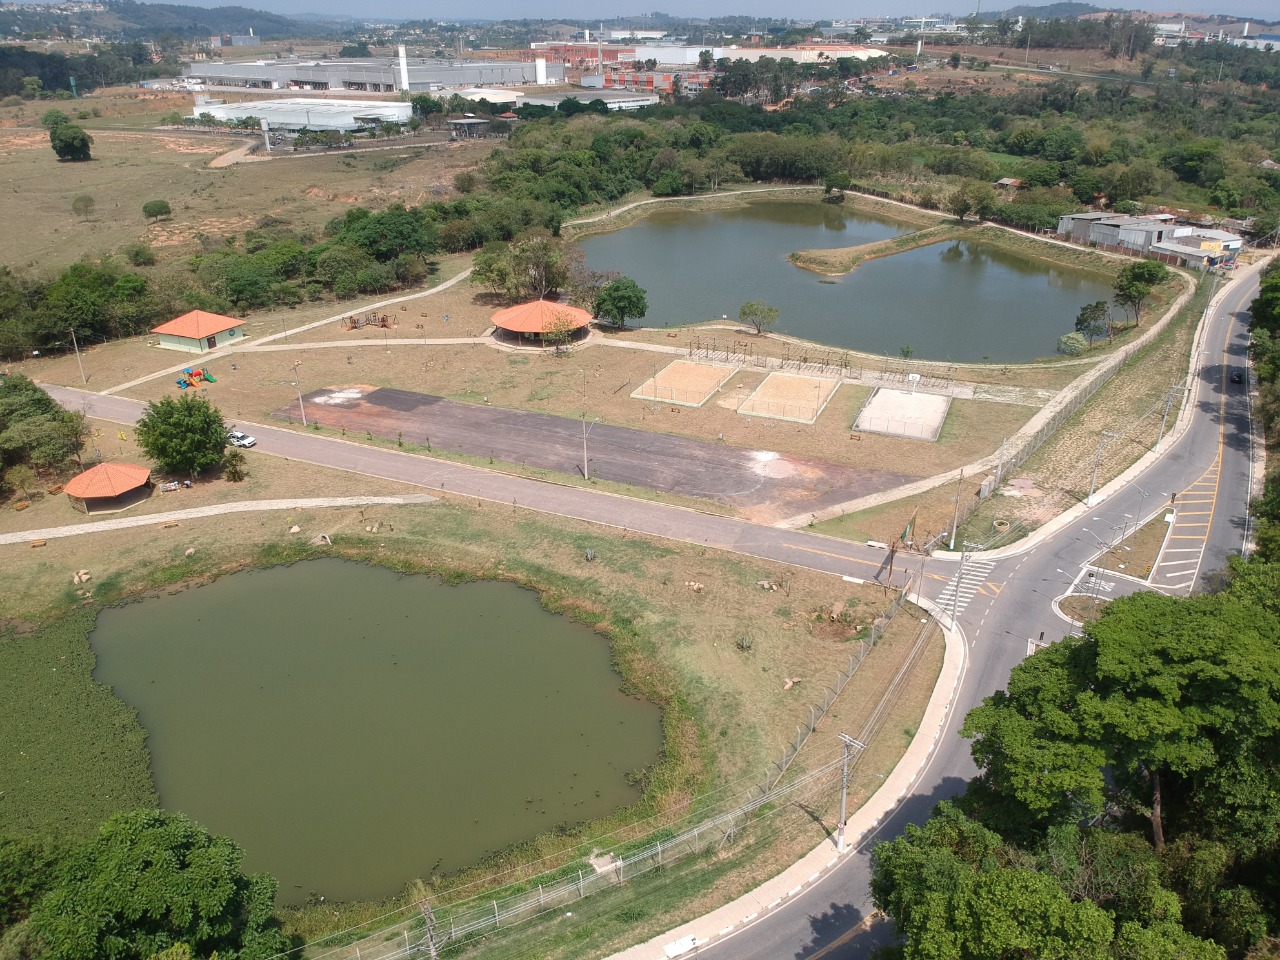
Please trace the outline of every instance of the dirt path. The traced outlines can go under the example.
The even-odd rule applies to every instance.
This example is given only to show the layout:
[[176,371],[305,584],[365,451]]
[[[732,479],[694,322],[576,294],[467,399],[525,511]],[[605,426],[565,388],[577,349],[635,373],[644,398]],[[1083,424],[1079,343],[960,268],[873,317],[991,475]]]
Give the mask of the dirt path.
[[19,532],[0,534],[0,545],[52,539],[187,520],[224,514],[282,510],[296,510],[329,507],[357,507],[369,505],[398,505],[431,503],[436,501],[436,496],[424,495],[281,499],[212,504],[206,506],[143,516],[113,518]]

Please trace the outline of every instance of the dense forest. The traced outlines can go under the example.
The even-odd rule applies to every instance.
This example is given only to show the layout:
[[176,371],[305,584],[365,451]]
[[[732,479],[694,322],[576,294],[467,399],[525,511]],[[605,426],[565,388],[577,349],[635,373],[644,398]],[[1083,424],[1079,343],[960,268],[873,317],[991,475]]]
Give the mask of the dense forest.
[[26,98],[72,97],[70,77],[75,77],[78,90],[83,93],[102,86],[133,83],[144,79],[179,75],[180,67],[176,60],[152,64],[149,50],[142,42],[134,42],[103,45],[96,53],[69,55],[31,51],[21,46],[0,46],[0,97],[19,96]]

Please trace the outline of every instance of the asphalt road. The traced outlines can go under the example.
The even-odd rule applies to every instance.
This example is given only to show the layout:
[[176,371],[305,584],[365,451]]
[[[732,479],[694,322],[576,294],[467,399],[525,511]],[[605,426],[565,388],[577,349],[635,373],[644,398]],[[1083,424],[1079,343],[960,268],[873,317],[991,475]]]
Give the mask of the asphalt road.
[[[871,845],[926,817],[937,801],[959,793],[975,772],[967,742],[955,734],[966,713],[985,696],[1005,686],[1010,670],[1043,639],[1050,643],[1071,629],[1050,607],[1052,599],[1072,590],[1114,530],[1168,508],[1169,493],[1179,494],[1175,512],[1187,526],[1186,555],[1195,571],[1185,583],[1163,589],[1184,594],[1205,584],[1230,553],[1239,553],[1244,537],[1249,469],[1248,416],[1245,386],[1230,383],[1230,369],[1244,366],[1248,304],[1258,290],[1257,271],[1243,271],[1205,328],[1188,429],[1159,460],[1070,525],[1005,557],[970,557],[962,564],[940,559],[906,562],[912,573],[922,570],[924,595],[957,614],[971,651],[947,732],[912,793],[857,852],[819,882],[728,940],[699,950],[699,956],[727,960],[775,960],[786,957],[831,960],[865,957],[892,934],[882,923],[861,934],[854,929],[872,910],[867,888]],[[886,552],[800,531],[788,531],[659,504],[505,475],[265,425],[240,423],[258,437],[260,451],[480,499],[499,509],[508,504],[859,579],[888,578]],[[47,390],[64,406],[120,423],[134,423],[144,407],[137,401],[48,385]],[[1131,592],[1143,585],[1106,574],[1104,596]],[[890,579],[897,586],[908,576],[901,563]]]
[[1034,546],[1000,560],[969,559],[969,587],[957,591],[950,582],[938,593],[939,564],[930,561],[926,592],[945,606],[954,600],[960,608],[959,621],[970,647],[969,662],[946,733],[912,794],[848,860],[809,889],[727,940],[700,950],[698,956],[712,960],[778,960],[789,957],[808,960],[861,960],[892,938],[891,924],[880,922],[863,933],[853,928],[874,911],[869,891],[871,847],[926,818],[937,801],[958,794],[976,772],[967,741],[957,735],[965,715],[987,695],[1006,686],[1010,670],[1042,642],[1054,642],[1074,628],[1052,610],[1051,600],[1073,590],[1115,596],[1151,587],[1098,570],[1090,583],[1087,574],[1103,540],[1111,543],[1127,524],[1169,511],[1169,494],[1179,494],[1172,511],[1189,523],[1205,521],[1206,527],[1186,527],[1188,540],[1179,542],[1188,571],[1163,591],[1180,596],[1212,584],[1216,572],[1243,547],[1247,512],[1250,452],[1247,386],[1230,382],[1231,369],[1246,370],[1248,306],[1258,291],[1257,272],[1249,271],[1225,294],[1204,331],[1197,375],[1192,378],[1191,421],[1185,433],[1157,461],[1072,524]]

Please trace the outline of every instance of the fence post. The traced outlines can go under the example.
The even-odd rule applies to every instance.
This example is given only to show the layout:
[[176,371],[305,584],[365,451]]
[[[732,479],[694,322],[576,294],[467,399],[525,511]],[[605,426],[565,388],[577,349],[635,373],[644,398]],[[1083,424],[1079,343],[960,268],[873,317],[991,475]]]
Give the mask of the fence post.
[[578,877],[579,899],[581,899],[585,896],[583,882],[583,873],[580,868],[578,871]]
[[499,927],[499,913],[498,906],[495,899],[493,902],[494,913],[495,929]]

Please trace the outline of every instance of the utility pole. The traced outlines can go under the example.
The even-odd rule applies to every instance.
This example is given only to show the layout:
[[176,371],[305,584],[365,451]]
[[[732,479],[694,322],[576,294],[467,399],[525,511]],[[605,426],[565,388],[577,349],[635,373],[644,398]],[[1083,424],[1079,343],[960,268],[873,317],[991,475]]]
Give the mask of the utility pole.
[[960,495],[963,478],[963,469],[961,469],[957,482],[957,488],[955,498],[955,507],[953,517],[953,522],[950,534],[949,543],[949,550],[954,550],[958,521]]
[[438,950],[435,933],[435,918],[428,901],[424,899],[421,905],[421,910],[425,922],[426,944],[429,957],[433,960],[438,960]]
[[1164,438],[1167,421],[1171,408],[1173,402],[1176,396],[1187,389],[1185,386],[1173,386],[1166,394],[1161,426],[1159,435],[1154,448],[1155,452],[1159,450]]
[[293,369],[294,373],[294,385],[297,391],[300,413],[303,427],[306,428],[308,425],[303,399],[300,388],[300,380],[297,369],[301,361],[295,361]]
[[1084,503],[1091,504],[1093,498],[1103,450],[1108,439],[1119,439],[1119,435],[1115,433],[1105,430],[1101,432],[1099,445],[1096,454],[1089,492]]
[[837,735],[844,747],[844,753],[841,784],[840,817],[837,826],[837,852],[842,854],[845,850],[845,835],[847,804],[847,790],[849,779],[849,764],[852,749],[856,747],[860,750],[866,750],[866,744],[843,733]]
[[80,374],[82,378],[82,384],[87,386],[87,379],[85,375],[76,337],[73,326],[70,331],[73,342],[73,348],[75,353]]

